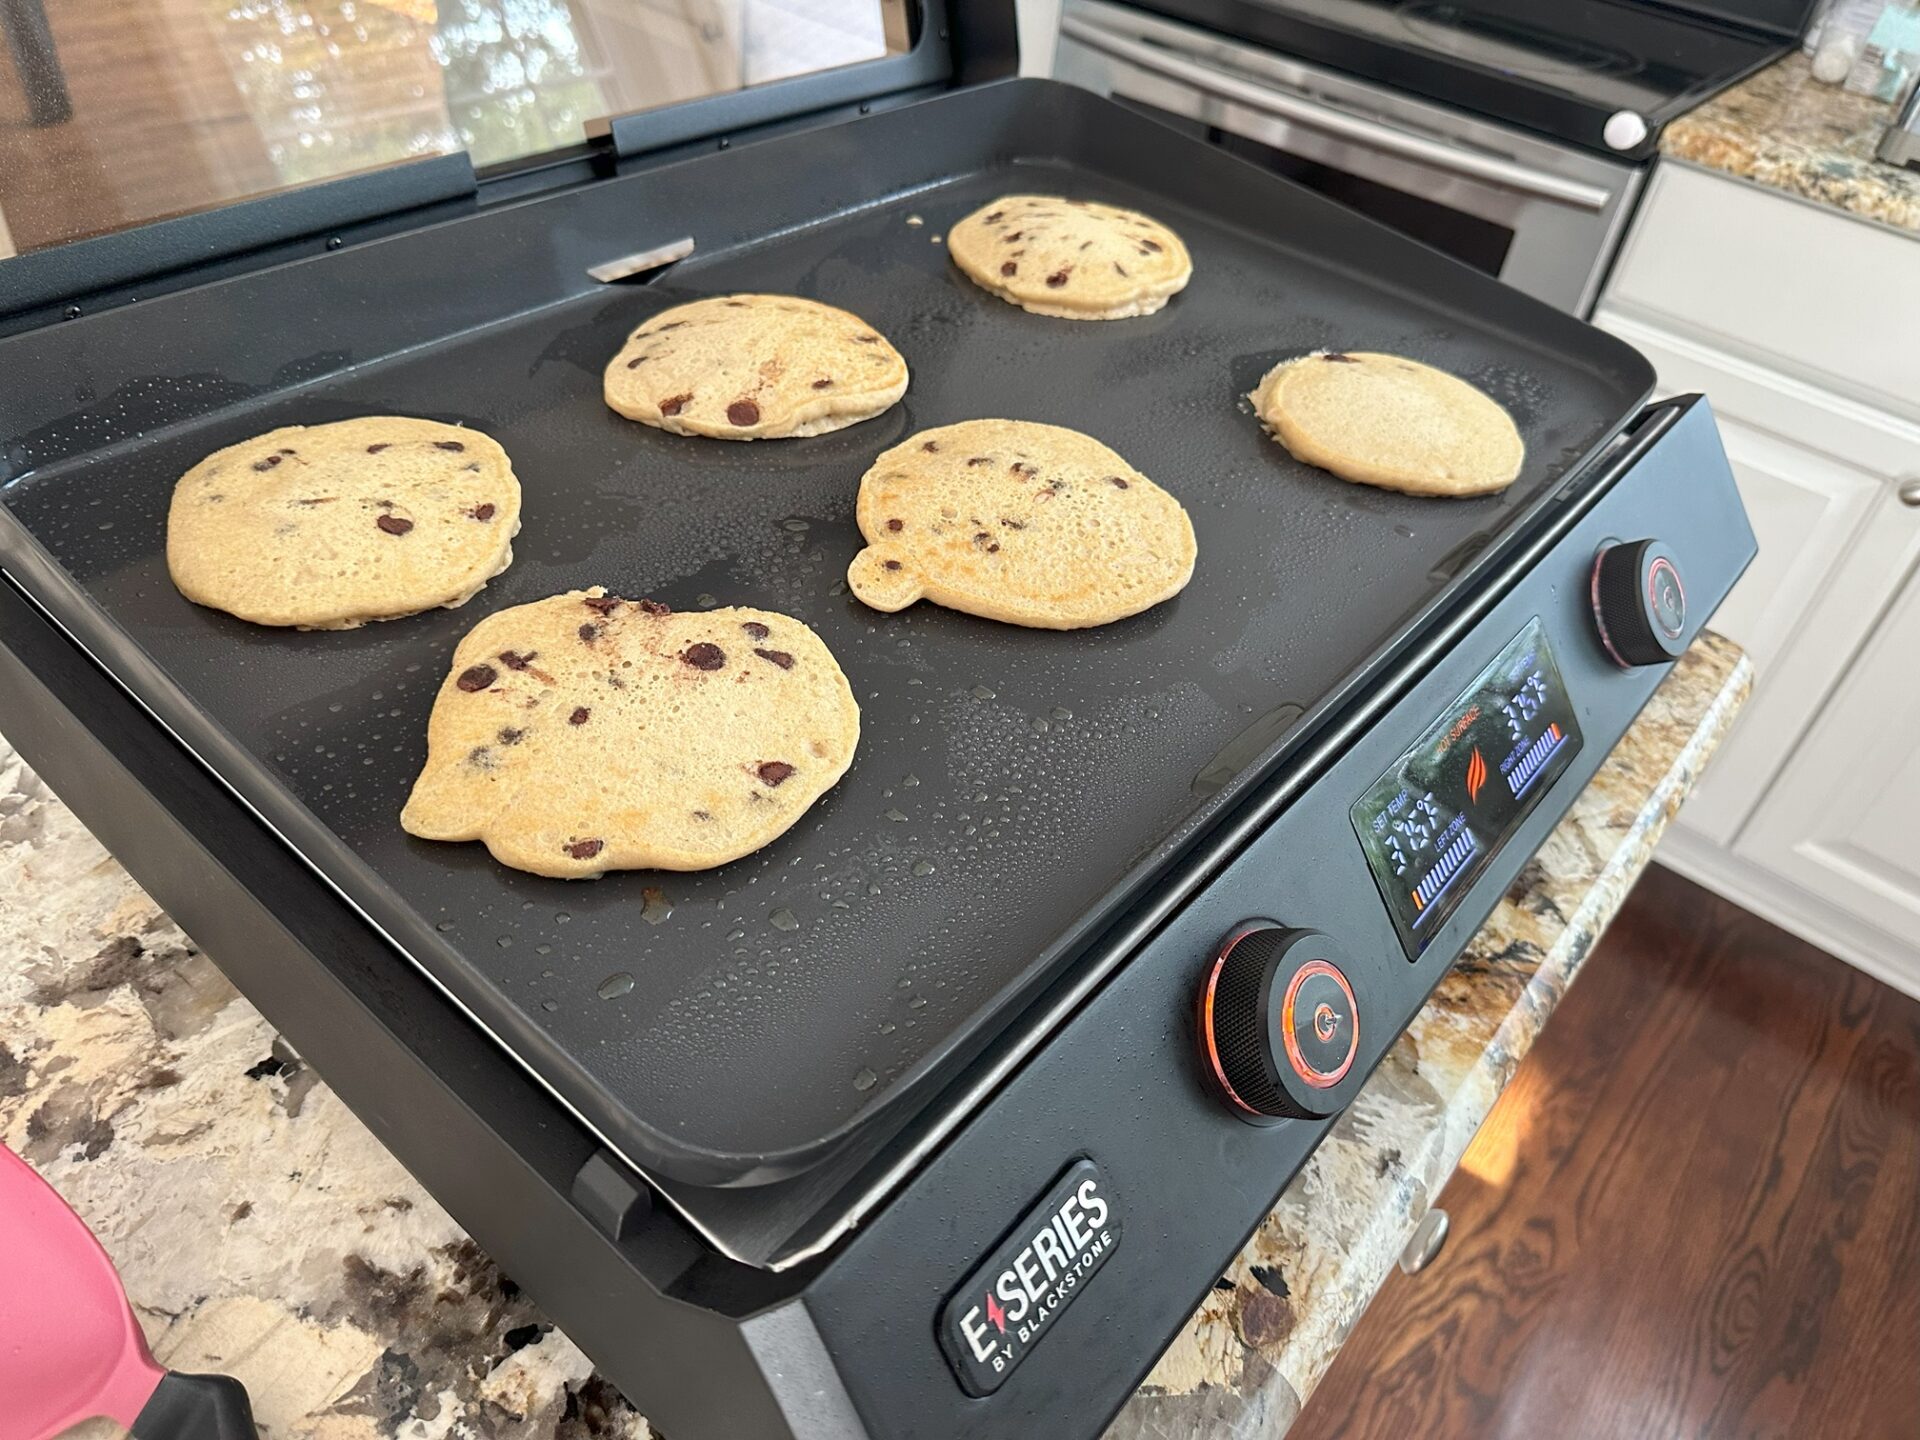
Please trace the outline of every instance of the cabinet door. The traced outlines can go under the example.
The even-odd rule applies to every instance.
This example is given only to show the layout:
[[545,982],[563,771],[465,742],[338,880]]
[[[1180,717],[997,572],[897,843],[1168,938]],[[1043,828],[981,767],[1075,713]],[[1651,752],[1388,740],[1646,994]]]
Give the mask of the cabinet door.
[[1705,391],[1711,402],[1759,547],[1757,558],[1709,623],[1747,649],[1758,671],[1754,695],[1682,817],[1683,828],[1717,846],[1729,846],[1920,552],[1920,512],[1881,526],[1870,520],[1891,497],[1900,461],[1920,462],[1920,429],[1861,408],[1785,376],[1712,352],[1686,339],[1603,309],[1596,320],[1642,350],[1656,366],[1662,392]]
[[1889,942],[1882,954],[1901,956],[1913,972],[1903,978],[1907,989],[1920,988],[1920,662],[1920,578],[1908,582],[1802,742],[1791,763],[1758,810],[1736,851],[1881,932]]

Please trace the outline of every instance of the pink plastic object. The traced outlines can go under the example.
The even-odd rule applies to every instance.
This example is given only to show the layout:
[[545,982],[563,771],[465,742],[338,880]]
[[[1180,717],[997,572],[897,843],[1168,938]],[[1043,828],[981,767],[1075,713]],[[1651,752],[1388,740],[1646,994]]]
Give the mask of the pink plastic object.
[[228,1378],[171,1375],[152,1359],[110,1258],[77,1214],[21,1159],[0,1145],[0,1398],[0,1440],[48,1440],[83,1420],[105,1415],[133,1431],[138,1440],[161,1440],[167,1436],[250,1436],[254,1432],[244,1390]]

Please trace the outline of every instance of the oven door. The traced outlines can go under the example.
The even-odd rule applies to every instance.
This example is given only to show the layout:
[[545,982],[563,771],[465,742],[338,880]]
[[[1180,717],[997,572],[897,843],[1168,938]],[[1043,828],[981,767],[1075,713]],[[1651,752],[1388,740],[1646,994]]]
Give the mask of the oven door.
[[1101,0],[1068,0],[1063,12],[1054,74],[1144,111],[1331,196],[1567,312],[1588,315],[1643,179],[1644,171],[1267,51]]

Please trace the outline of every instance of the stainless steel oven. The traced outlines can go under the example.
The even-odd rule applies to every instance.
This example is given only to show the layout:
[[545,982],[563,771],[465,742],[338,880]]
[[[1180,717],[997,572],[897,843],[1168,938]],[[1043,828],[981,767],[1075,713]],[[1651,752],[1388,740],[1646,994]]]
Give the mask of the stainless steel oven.
[[1583,316],[1590,311],[1645,176],[1645,170],[1260,48],[1102,0],[1066,0],[1055,66],[1056,75],[1142,110],[1342,201],[1561,309]]

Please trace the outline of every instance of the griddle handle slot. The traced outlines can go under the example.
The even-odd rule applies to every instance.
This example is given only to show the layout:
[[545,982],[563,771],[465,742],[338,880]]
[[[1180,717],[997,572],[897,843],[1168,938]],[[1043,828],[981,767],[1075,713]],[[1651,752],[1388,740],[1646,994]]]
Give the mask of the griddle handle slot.
[[571,1196],[578,1209],[607,1236],[617,1242],[632,1236],[652,1210],[652,1192],[629,1168],[609,1151],[603,1148],[596,1151],[576,1174],[571,1187]]

